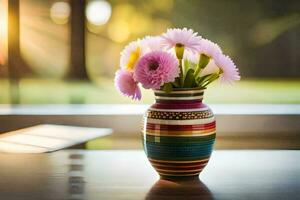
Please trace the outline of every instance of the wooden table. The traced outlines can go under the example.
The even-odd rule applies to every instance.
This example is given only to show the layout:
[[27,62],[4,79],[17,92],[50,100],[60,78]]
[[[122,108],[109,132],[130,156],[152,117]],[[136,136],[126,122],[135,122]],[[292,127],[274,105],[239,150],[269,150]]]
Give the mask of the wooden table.
[[67,199],[71,200],[80,199],[95,200],[106,199],[123,200],[140,199],[230,199],[300,199],[300,151],[239,151],[235,150],[221,151],[215,151],[208,165],[200,176],[201,181],[194,180],[173,182],[159,179],[158,175],[151,167],[142,151],[98,151],[76,150],[67,150],[46,154],[0,154],[0,200],[19,200]]

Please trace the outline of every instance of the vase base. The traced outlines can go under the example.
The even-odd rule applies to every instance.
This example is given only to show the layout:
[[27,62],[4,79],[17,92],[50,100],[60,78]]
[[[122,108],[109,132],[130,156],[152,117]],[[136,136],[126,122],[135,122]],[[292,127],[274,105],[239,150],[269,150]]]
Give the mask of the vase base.
[[199,174],[195,175],[187,176],[172,176],[160,175],[160,179],[167,180],[176,180],[180,181],[191,180],[198,180],[199,178]]

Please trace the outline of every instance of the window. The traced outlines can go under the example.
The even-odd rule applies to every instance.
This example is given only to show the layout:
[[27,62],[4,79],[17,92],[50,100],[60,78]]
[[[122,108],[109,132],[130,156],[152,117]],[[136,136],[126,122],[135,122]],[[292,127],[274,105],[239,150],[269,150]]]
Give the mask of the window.
[[[119,65],[119,53],[125,45],[130,41],[148,34],[160,34],[169,27],[191,27],[197,31],[203,36],[219,43],[223,50],[233,57],[241,71],[242,81],[233,87],[214,84],[212,89],[208,90],[205,95],[206,103],[300,103],[300,58],[297,54],[300,50],[299,38],[300,24],[300,17],[298,13],[300,6],[298,0],[293,0],[288,3],[269,1],[225,1],[219,2],[202,0],[202,1],[191,0],[187,2],[182,0],[146,1],[128,0],[124,1],[102,0],[75,1],[33,0],[23,1],[15,0],[11,1],[1,0],[0,31],[2,57],[6,58],[0,69],[0,86],[1,90],[0,103],[41,104],[67,104],[72,103],[81,104],[134,103],[129,99],[120,96],[114,89],[113,80],[114,73]],[[12,69],[10,74],[9,57],[19,56],[14,54],[6,54],[8,39],[7,35],[8,7],[9,1],[12,7],[19,2],[20,31],[20,57],[17,69]],[[144,99],[139,103],[153,103],[153,97],[150,91],[144,91]],[[19,87],[10,86],[9,77],[18,72],[17,82]],[[72,27],[72,7],[76,13],[76,22]],[[82,43],[72,44],[72,34],[76,41],[81,38]],[[84,25],[77,22],[80,18]],[[15,43],[11,48],[17,48]]]

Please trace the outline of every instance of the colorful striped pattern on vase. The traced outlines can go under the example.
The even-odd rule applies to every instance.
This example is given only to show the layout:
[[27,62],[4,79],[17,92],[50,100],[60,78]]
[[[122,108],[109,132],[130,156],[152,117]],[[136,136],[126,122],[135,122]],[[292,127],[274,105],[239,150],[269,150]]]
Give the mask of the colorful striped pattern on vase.
[[165,93],[164,91],[156,90],[155,92],[156,103],[149,108],[144,118],[143,129],[143,143],[146,154],[151,164],[162,177],[179,177],[198,176],[208,162],[213,149],[216,133],[216,125],[213,113],[212,112],[209,107],[202,103],[203,94],[203,90],[183,90],[173,91],[169,93]]

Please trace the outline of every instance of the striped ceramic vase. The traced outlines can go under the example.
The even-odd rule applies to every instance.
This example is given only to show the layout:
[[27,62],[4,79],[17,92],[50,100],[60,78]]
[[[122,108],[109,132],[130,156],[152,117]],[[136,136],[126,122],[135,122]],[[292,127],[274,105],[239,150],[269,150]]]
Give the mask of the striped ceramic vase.
[[203,95],[203,90],[196,89],[194,90],[183,90],[173,91],[169,93],[159,90],[154,91],[155,95],[156,103],[149,108],[144,118],[143,133],[143,141],[144,149],[149,160],[161,177],[170,178],[176,178],[198,176],[208,162],[213,149],[216,133],[216,123],[212,112],[209,107],[202,103]]

